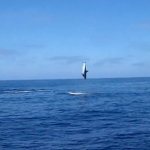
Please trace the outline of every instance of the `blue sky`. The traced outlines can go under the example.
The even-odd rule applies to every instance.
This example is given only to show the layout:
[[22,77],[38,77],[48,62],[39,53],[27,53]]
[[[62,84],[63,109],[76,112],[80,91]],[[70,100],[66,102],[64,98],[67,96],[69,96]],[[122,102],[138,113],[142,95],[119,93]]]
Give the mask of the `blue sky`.
[[137,77],[150,76],[150,8],[149,10],[150,0],[0,0],[0,80],[15,79],[41,79],[74,78],[81,78],[82,62],[87,61],[88,77],[91,78],[120,77]]

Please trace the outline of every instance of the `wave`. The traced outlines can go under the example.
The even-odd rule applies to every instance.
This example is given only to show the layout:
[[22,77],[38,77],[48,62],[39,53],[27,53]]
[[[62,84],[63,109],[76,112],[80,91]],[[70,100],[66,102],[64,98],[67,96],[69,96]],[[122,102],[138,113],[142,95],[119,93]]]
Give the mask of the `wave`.
[[36,90],[39,92],[51,92],[53,90],[40,89],[42,90]]
[[68,94],[73,95],[87,95],[89,93],[77,92],[68,92]]
[[31,90],[18,90],[14,89],[16,90],[9,90],[1,91],[1,93],[10,93],[14,94],[21,93],[27,93],[40,92],[49,92],[53,91],[49,89],[45,89],[33,90],[35,89]]
[[4,93],[29,93],[34,91],[22,90],[24,91],[18,91],[20,90],[16,91],[11,90],[9,91],[4,91]]

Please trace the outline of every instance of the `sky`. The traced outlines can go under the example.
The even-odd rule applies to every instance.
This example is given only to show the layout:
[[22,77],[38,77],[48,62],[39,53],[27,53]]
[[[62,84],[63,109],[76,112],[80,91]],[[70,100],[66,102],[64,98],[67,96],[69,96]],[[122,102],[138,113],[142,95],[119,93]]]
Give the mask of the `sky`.
[[87,78],[103,78],[126,77],[150,77],[150,8],[149,10],[150,0],[0,0],[0,80],[40,79],[61,79],[82,78],[81,72],[83,62],[86,62],[88,71]]

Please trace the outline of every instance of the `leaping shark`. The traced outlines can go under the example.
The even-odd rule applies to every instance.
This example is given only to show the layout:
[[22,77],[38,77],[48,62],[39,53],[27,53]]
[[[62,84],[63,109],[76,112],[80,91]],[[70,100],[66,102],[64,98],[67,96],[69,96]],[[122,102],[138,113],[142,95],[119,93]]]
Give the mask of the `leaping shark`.
[[88,70],[86,70],[86,62],[84,62],[83,65],[82,70],[82,74],[84,78],[85,79],[86,79]]

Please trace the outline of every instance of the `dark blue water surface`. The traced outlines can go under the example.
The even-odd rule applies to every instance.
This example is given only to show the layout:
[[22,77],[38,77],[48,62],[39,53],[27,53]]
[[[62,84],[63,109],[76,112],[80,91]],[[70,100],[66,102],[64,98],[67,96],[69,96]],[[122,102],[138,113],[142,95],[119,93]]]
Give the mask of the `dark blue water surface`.
[[0,81],[0,150],[61,150],[119,150],[123,149],[148,150],[150,149],[150,78],[119,78],[117,79],[89,79],[85,80],[81,79],[69,80],[50,80],[4,81]]

